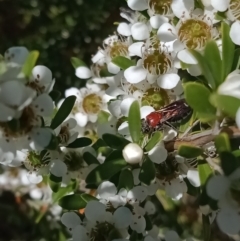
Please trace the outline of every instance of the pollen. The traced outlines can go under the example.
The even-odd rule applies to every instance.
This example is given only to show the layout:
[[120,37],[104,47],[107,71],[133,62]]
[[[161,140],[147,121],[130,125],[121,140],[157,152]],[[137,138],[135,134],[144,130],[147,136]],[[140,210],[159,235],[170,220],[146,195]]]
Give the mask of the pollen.
[[112,43],[112,46],[109,46],[109,55],[111,59],[112,59],[118,56],[127,57],[128,57],[128,45],[126,43],[119,41]]
[[172,0],[149,0],[149,8],[154,14],[165,15],[169,15],[171,12],[171,6]]
[[201,49],[205,46],[208,41],[212,39],[212,26],[210,25],[205,21],[204,20],[204,16],[201,21],[201,19],[189,19],[184,21],[181,25],[178,32],[178,36],[180,41],[185,44],[186,47],[190,49]]
[[240,4],[239,0],[231,0],[229,6],[229,11],[234,18],[236,20],[240,20]]
[[94,93],[90,94],[84,97],[82,104],[84,111],[88,114],[97,114],[101,109],[103,102],[102,98],[98,95]]
[[150,74],[155,75],[159,75],[164,74],[167,72],[168,72],[172,65],[172,62],[170,57],[171,56],[166,53],[160,50],[156,49],[151,49],[146,52],[145,53],[143,57],[143,66]]
[[159,110],[162,107],[169,104],[169,98],[166,91],[164,89],[158,88],[149,88],[144,94],[142,100],[142,106],[147,105],[152,106],[155,110]]

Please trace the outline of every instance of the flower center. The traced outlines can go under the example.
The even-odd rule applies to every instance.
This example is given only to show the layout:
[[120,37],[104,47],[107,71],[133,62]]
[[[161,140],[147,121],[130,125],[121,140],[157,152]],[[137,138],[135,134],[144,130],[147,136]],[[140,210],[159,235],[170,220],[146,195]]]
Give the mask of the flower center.
[[149,8],[154,14],[165,15],[169,15],[171,12],[171,6],[172,0],[149,0]]
[[115,42],[113,42],[112,45],[109,45],[107,51],[108,52],[111,59],[112,59],[118,56],[128,57],[128,46],[125,42],[117,41]]
[[166,161],[158,165],[157,166],[156,173],[156,177],[163,182],[163,186],[165,182],[171,183],[171,180],[175,179],[178,175],[179,174],[178,163],[173,159],[168,158]]
[[79,170],[84,167],[84,161],[82,156],[79,152],[75,151],[68,151],[64,156],[64,163],[68,166],[68,170],[71,171],[75,171]]
[[90,138],[94,144],[98,139],[98,137],[96,131],[91,129],[87,129],[84,133],[84,136]]
[[28,82],[26,85],[27,86],[31,88],[37,92],[39,94],[40,94],[44,93],[45,89],[45,86],[41,86],[39,83],[39,80],[36,79],[36,80]]
[[60,140],[60,143],[65,143],[69,140],[70,136],[69,130],[68,126],[62,126],[60,132],[58,136]]
[[105,241],[109,240],[109,235],[114,236],[113,239],[117,238],[121,238],[120,234],[118,232],[114,227],[113,225],[105,221],[100,223],[98,221],[94,228],[92,228],[89,234],[89,237],[91,241]]
[[169,99],[167,94],[166,91],[160,88],[149,88],[144,94],[142,100],[142,106],[148,105],[152,106],[155,110],[159,110],[162,107],[168,104],[169,104]]
[[151,48],[146,51],[145,52],[143,56],[143,66],[150,74],[155,75],[159,75],[164,74],[169,71],[170,67],[171,69],[172,63],[171,58],[169,54],[165,52],[154,48]]
[[90,94],[84,97],[82,105],[84,110],[87,114],[97,114],[101,109],[102,103],[103,105],[103,101],[102,99],[99,95],[95,94]]
[[25,135],[31,131],[33,127],[33,122],[35,121],[39,121],[38,117],[35,114],[35,113],[31,107],[26,107],[23,111],[21,117],[18,119],[14,119],[8,122],[1,122],[0,125],[3,129],[6,137],[17,137]]
[[240,20],[240,4],[239,0],[231,0],[230,4],[229,5],[229,10],[232,15],[235,19],[236,20]]
[[180,41],[185,44],[186,47],[190,49],[199,49],[203,48],[206,44],[212,37],[212,27],[205,22],[201,20],[195,19],[189,19],[185,21],[181,24],[181,25],[178,32],[178,36]]

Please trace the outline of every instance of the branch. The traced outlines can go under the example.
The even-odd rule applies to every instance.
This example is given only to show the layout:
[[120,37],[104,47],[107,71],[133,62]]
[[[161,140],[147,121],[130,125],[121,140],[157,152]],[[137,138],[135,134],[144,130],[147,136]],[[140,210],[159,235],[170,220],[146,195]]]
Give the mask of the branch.
[[[214,132],[211,130],[207,130],[200,133],[189,135],[186,137],[179,139],[177,138],[173,140],[169,141],[165,143],[165,148],[170,152],[171,152],[178,149],[180,145],[189,145],[196,146],[200,147],[214,140],[214,139],[216,135],[212,133]],[[223,127],[220,131],[220,133],[226,133],[230,136],[228,137],[240,137],[240,131],[237,127],[233,126],[228,126],[230,127]]]

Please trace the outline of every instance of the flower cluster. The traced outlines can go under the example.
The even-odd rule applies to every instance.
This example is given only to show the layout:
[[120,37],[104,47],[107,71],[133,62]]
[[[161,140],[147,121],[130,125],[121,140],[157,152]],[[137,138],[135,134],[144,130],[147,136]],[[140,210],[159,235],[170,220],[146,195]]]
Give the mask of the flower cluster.
[[[68,229],[74,240],[139,240],[150,241],[163,239],[167,241],[180,240],[177,228],[166,228],[159,225],[159,219],[163,222],[163,214],[157,215],[156,198],[161,204],[162,210],[167,202],[178,203],[188,195],[195,196],[202,216],[202,231],[197,237],[208,241],[209,227],[216,216],[216,222],[222,233],[238,236],[240,232],[239,180],[240,176],[239,144],[234,143],[239,140],[240,114],[239,29],[240,4],[235,0],[201,0],[127,0],[130,10],[122,9],[121,15],[124,20],[117,24],[117,31],[103,41],[103,45],[92,58],[92,66],[88,67],[82,60],[74,57],[71,60],[76,76],[86,83],[85,87],[79,89],[72,87],[65,91],[65,97],[58,102],[58,92],[53,89],[54,81],[51,71],[45,66],[34,66],[36,59],[36,51],[30,52],[22,47],[14,47],[7,50],[0,66],[0,163],[7,166],[19,166],[23,164],[29,171],[29,180],[34,183],[40,183],[46,176],[53,193],[58,194],[57,203],[66,211],[62,216],[61,221]],[[181,233],[181,238],[189,241],[195,233]],[[193,221],[199,222],[194,216]]]

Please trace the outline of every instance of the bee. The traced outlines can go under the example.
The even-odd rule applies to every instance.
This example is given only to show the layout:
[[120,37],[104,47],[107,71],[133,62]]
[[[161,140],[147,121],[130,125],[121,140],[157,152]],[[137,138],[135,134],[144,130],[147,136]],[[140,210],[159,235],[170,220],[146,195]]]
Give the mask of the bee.
[[178,123],[185,119],[191,115],[193,111],[191,107],[186,103],[185,99],[181,99],[181,100],[176,101],[158,110],[150,113],[150,114],[146,116],[146,118],[141,120],[142,122],[142,132],[146,134],[146,133],[150,133],[164,129],[164,126],[171,126],[171,128],[174,123]]

